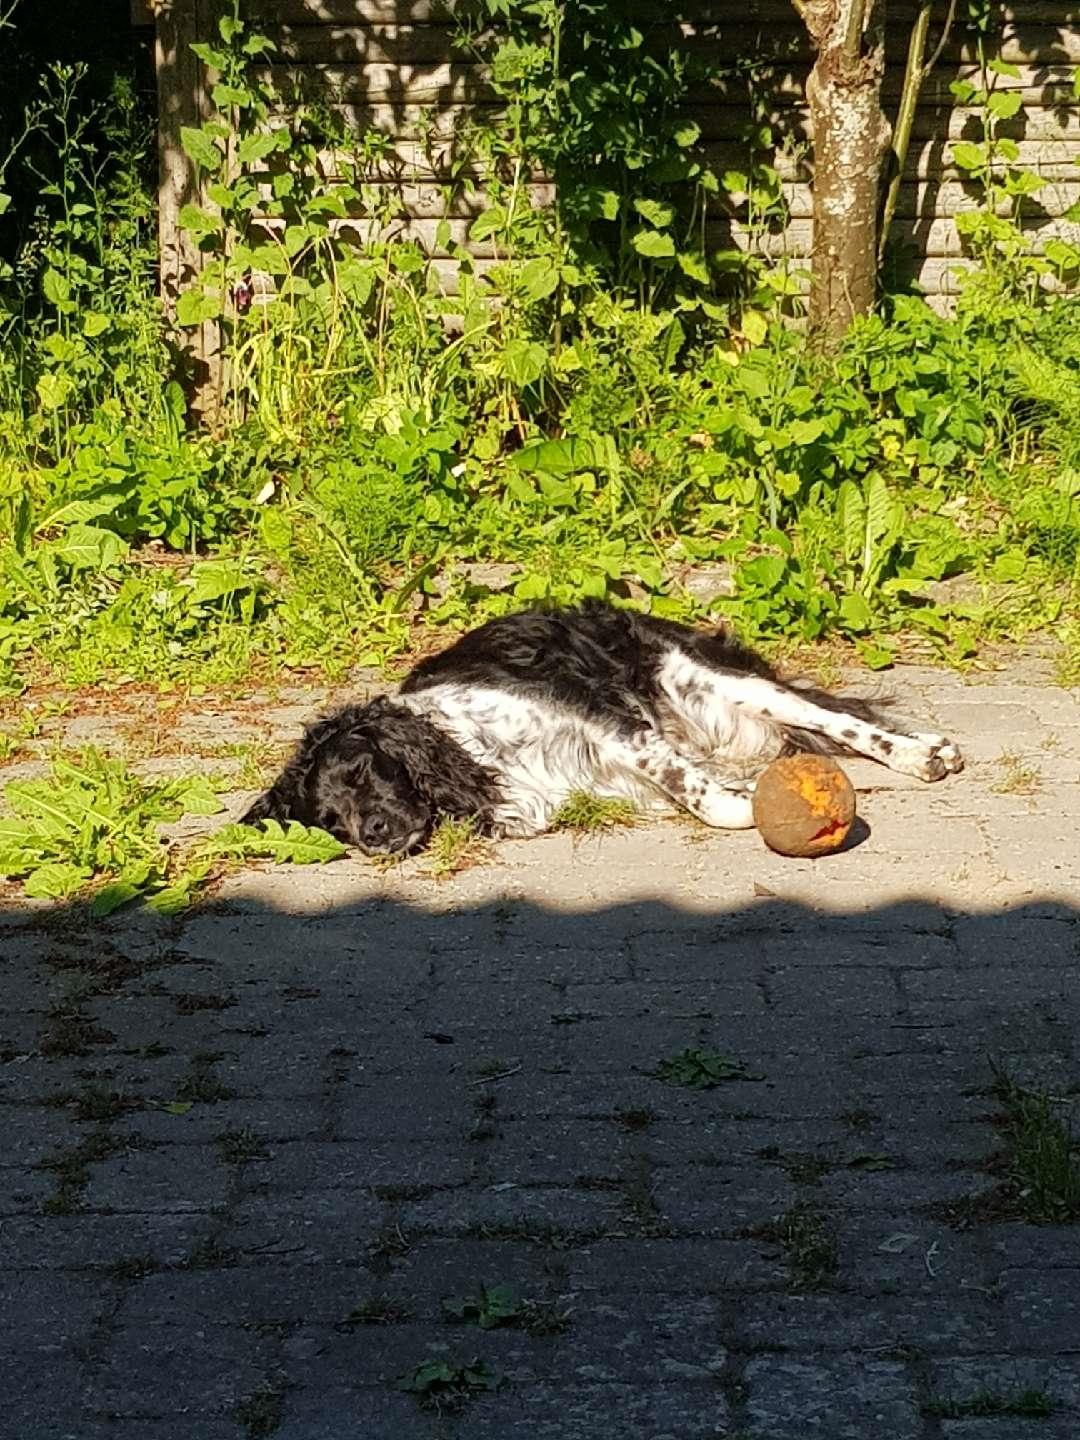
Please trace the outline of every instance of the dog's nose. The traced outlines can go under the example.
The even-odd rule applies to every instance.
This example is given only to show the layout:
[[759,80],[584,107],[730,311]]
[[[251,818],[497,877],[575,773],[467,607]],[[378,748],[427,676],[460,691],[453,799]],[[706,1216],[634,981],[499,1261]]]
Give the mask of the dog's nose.
[[390,831],[389,821],[385,817],[378,815],[371,815],[364,820],[362,828],[362,837],[364,844],[373,848],[384,846],[387,842]]

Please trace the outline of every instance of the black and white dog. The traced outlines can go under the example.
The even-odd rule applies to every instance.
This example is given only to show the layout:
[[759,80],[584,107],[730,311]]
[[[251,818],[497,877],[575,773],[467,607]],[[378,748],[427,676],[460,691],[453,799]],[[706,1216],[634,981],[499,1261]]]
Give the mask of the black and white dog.
[[408,852],[422,845],[440,816],[475,817],[481,831],[500,838],[542,833],[572,792],[627,798],[643,809],[682,807],[713,828],[750,828],[753,779],[731,777],[760,769],[784,751],[813,749],[866,755],[899,772],[933,782],[963,767],[958,747],[940,735],[892,733],[862,704],[779,682],[767,664],[723,633],[709,633],[596,602],[571,610],[523,612],[491,621],[412,669],[397,695],[343,708],[311,725],[279,777],[242,818],[247,824],[270,818],[321,827],[368,854]]

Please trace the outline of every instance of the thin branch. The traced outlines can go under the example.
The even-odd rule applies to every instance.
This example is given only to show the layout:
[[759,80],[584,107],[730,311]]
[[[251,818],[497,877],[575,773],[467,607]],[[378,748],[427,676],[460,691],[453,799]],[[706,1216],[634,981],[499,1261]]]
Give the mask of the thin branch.
[[949,38],[954,23],[957,7],[957,0],[950,0],[949,7],[938,44],[923,68],[923,79],[925,79],[933,69],[941,57]]
[[861,48],[862,38],[867,16],[869,0],[852,0],[851,7],[848,16],[843,48],[847,58],[853,61],[858,57]]
[[791,0],[794,9],[802,20],[807,24],[807,12],[805,0]]
[[898,205],[900,187],[907,161],[917,103],[922,86],[942,54],[955,19],[957,0],[951,0],[938,44],[928,60],[924,58],[934,0],[923,0],[912,31],[892,146],[892,172],[885,198],[878,240],[878,261],[882,262],[889,233]]

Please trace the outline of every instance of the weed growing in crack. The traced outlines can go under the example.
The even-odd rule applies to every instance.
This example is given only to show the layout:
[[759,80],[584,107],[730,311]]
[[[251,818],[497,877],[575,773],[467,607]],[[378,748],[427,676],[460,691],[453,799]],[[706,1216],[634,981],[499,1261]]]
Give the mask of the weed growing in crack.
[[840,1113],[837,1118],[840,1122],[857,1131],[865,1131],[870,1129],[876,1124],[880,1122],[881,1117],[877,1113],[864,1108],[854,1108]]
[[257,1390],[237,1403],[232,1412],[234,1418],[250,1440],[260,1440],[273,1434],[279,1427],[284,1416],[284,1400],[286,1389],[284,1383],[266,1381]]
[[999,777],[989,788],[996,794],[1034,795],[1042,788],[1042,773],[1039,767],[1025,762],[1021,756],[1013,752],[1003,751],[997,762],[1001,770]]
[[36,1168],[56,1176],[56,1190],[43,1202],[43,1212],[51,1216],[69,1215],[81,1208],[83,1193],[90,1179],[88,1166],[104,1160],[126,1148],[126,1143],[104,1130],[95,1130],[70,1149],[59,1152],[49,1159],[41,1162]]
[[553,1335],[563,1333],[573,1325],[573,1311],[556,1300],[530,1300],[523,1303],[519,1325],[530,1334],[537,1336]]
[[197,1054],[192,1056],[188,1073],[177,1086],[176,1099],[182,1103],[216,1104],[235,1098],[235,1092],[221,1081],[213,1072],[213,1066],[221,1056],[217,1054]]
[[49,1097],[48,1103],[51,1107],[68,1109],[75,1120],[84,1123],[105,1124],[123,1115],[145,1109],[145,1102],[139,1097],[125,1096],[104,1086],[88,1084],[82,1090],[61,1092]]
[[131,1256],[118,1258],[105,1267],[103,1273],[109,1278],[119,1283],[133,1283],[164,1268],[155,1256],[147,1254],[142,1256]]
[[1003,1177],[993,1189],[968,1196],[935,1209],[947,1223],[961,1227],[1013,1218],[1036,1224],[1063,1224],[1080,1222],[1080,1147],[1067,1114],[1062,1113],[1065,1102],[1041,1090],[1019,1084],[1003,1067],[994,1066],[990,1092],[1002,1108],[994,1120],[1005,1144],[987,1165],[991,1172]]
[[489,1367],[484,1361],[477,1358],[465,1363],[442,1360],[431,1360],[423,1362],[395,1382],[395,1388],[415,1395],[421,1407],[442,1414],[459,1412],[476,1396],[493,1391],[503,1383],[503,1376]]
[[486,1079],[496,1079],[510,1071],[514,1067],[514,1062],[497,1056],[486,1056],[481,1058],[470,1067],[472,1074],[481,1080]]
[[115,1041],[115,1035],[93,1023],[77,1006],[67,1002],[61,1002],[51,1008],[45,1030],[39,1045],[40,1053],[47,1059],[83,1057],[91,1053],[92,1047],[109,1044]]
[[779,1165],[794,1184],[805,1185],[818,1185],[823,1176],[835,1168],[835,1162],[828,1157],[805,1152],[784,1152],[777,1146],[769,1146],[758,1152],[758,1158]]
[[378,1325],[392,1325],[405,1323],[414,1318],[414,1312],[406,1305],[393,1299],[385,1294],[381,1294],[362,1301],[341,1321],[334,1327],[340,1331],[350,1332],[360,1327]]
[[657,1117],[654,1111],[645,1107],[627,1107],[616,1110],[612,1115],[612,1122],[620,1128],[631,1133],[638,1133],[648,1129]]
[[485,862],[492,856],[489,842],[478,833],[476,822],[471,818],[456,819],[445,816],[435,827],[426,850],[427,871],[435,878],[444,879]]
[[503,1222],[480,1222],[467,1227],[462,1233],[467,1238],[482,1240],[503,1240],[529,1242],[553,1251],[564,1251],[583,1247],[605,1238],[609,1232],[605,1227],[562,1227],[527,1217]]
[[189,1271],[210,1271],[234,1268],[237,1263],[238,1253],[234,1248],[223,1246],[216,1238],[207,1237],[195,1243],[179,1268]]
[[485,1330],[503,1327],[517,1328],[538,1336],[562,1333],[572,1324],[572,1311],[553,1300],[521,1300],[509,1284],[489,1287],[482,1286],[476,1294],[443,1299],[442,1310],[447,1319],[475,1325]]
[[237,1005],[236,996],[187,992],[173,996],[174,1007],[179,1015],[190,1015],[203,1011],[220,1011]]
[[923,1414],[944,1419],[959,1419],[1006,1416],[1036,1418],[1047,1418],[1058,1409],[1056,1401],[1042,1390],[1028,1389],[1010,1395],[988,1391],[983,1391],[964,1400],[948,1399],[937,1396],[929,1396],[920,1407]]
[[522,1314],[522,1305],[512,1287],[507,1285],[497,1285],[490,1287],[482,1286],[476,1294],[444,1298],[442,1302],[442,1313],[449,1319],[475,1325],[484,1330],[514,1324]]
[[497,1109],[497,1096],[490,1091],[483,1091],[473,1097],[473,1107],[474,1117],[465,1137],[470,1142],[479,1143],[491,1140],[499,1133],[496,1119]]
[[366,1247],[367,1255],[374,1260],[389,1262],[402,1257],[411,1251],[411,1242],[399,1223],[391,1222],[376,1230]]
[[226,1164],[239,1165],[270,1159],[270,1151],[261,1137],[248,1127],[225,1131],[217,1136],[217,1142],[222,1159]]
[[742,1061],[711,1049],[690,1047],[661,1061],[653,1073],[655,1077],[666,1084],[698,1090],[710,1089],[726,1081],[752,1079]]
[[626,1173],[621,1183],[626,1211],[643,1236],[655,1237],[670,1234],[672,1228],[657,1204],[653,1190],[653,1163],[646,1155],[635,1155],[629,1160]]
[[823,1290],[833,1282],[838,1266],[837,1240],[824,1216],[815,1207],[800,1201],[787,1211],[762,1225],[750,1228],[743,1232],[747,1238],[759,1239],[780,1246],[784,1252],[791,1276],[792,1287],[799,1290]]

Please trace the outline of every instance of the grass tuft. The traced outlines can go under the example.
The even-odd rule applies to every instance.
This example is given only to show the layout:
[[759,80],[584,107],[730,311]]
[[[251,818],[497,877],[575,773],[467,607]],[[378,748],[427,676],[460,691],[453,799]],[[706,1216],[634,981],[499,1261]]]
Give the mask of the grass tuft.
[[612,797],[602,797],[582,791],[575,791],[570,794],[556,813],[551,823],[551,830],[565,830],[580,834],[608,833],[616,829],[632,827],[640,817],[636,807],[628,800]]
[[991,791],[998,794],[1033,795],[1042,789],[1042,772],[1038,767],[1025,762],[1021,756],[1009,751],[1003,751],[997,762],[1001,769],[1000,777],[990,786]]
[[433,831],[426,853],[428,872],[435,878],[444,879],[485,862],[491,858],[490,842],[478,832],[477,823],[472,817],[458,819],[444,817]]
[[800,1201],[788,1210],[762,1225],[744,1231],[747,1237],[766,1241],[782,1247],[790,1271],[792,1288],[800,1290],[819,1290],[828,1288],[834,1279],[838,1268],[838,1254],[836,1237],[823,1214],[813,1206]]
[[924,1415],[947,1419],[959,1419],[1008,1416],[1035,1418],[1045,1418],[1053,1414],[1057,1408],[1057,1402],[1045,1392],[1034,1389],[1027,1389],[1011,1395],[983,1391],[965,1400],[948,1399],[932,1395],[920,1406]]

